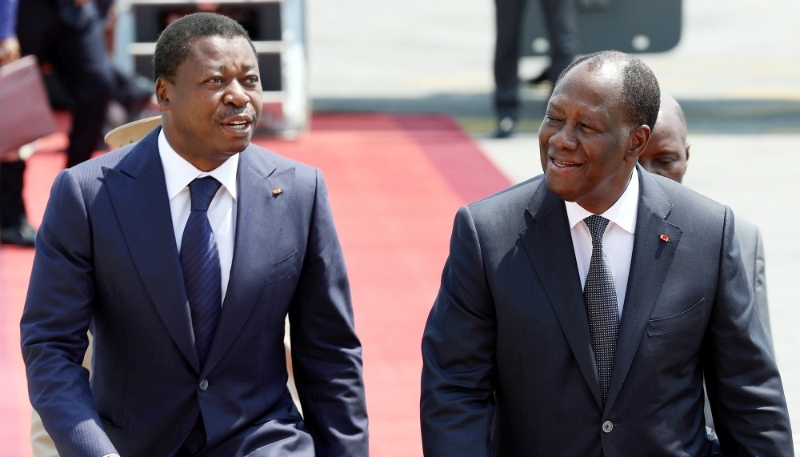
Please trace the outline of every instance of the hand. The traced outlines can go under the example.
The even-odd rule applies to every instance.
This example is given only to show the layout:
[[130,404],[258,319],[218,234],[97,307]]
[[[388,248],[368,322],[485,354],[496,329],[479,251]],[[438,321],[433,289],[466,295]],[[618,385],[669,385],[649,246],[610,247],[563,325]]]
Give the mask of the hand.
[[12,62],[20,58],[20,46],[17,37],[13,36],[5,39],[0,40],[0,65],[4,65]]

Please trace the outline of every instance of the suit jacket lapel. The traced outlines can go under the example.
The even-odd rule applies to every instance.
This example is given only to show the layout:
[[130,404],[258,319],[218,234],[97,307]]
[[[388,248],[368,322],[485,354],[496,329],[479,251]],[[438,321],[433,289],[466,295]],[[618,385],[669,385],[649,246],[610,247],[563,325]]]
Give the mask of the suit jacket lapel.
[[[237,216],[234,252],[229,283],[221,314],[209,355],[203,370],[203,374],[210,372],[223,356],[234,340],[261,296],[270,271],[275,261],[276,252],[292,196],[295,173],[294,167],[275,173],[276,167],[266,157],[251,146],[241,154],[237,178]],[[274,188],[281,188],[281,193],[273,195]]]
[[521,232],[521,239],[523,244],[560,323],[581,370],[596,399],[598,407],[602,408],[602,399],[595,360],[593,355],[588,321],[578,273],[566,210],[563,201],[549,190],[542,180],[527,209],[534,216],[534,223]]
[[183,283],[183,277],[175,239],[164,174],[158,150],[157,139],[161,128],[157,128],[138,143],[116,167],[104,170],[104,181],[119,224],[140,277],[158,313],[176,344],[195,369],[199,372],[199,360],[195,347],[189,308]]
[[[665,220],[673,205],[651,175],[643,170],[637,165],[641,186],[632,257],[626,295],[620,327],[617,347],[605,409],[609,411],[619,393],[640,343],[648,321],[651,316],[683,231]],[[661,240],[662,234],[667,235],[669,242]]]

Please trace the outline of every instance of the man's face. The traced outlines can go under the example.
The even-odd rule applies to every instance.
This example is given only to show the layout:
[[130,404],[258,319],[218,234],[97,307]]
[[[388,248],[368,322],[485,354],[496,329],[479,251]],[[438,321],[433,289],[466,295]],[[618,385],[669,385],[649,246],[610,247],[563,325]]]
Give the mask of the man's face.
[[178,66],[173,83],[160,77],[156,83],[156,91],[163,116],[164,132],[170,144],[181,156],[201,170],[207,171],[217,167],[231,156],[244,150],[249,144],[262,109],[260,77],[256,55],[245,37],[224,38],[220,36],[199,37],[190,42],[191,54]]
[[612,206],[625,190],[639,154],[647,142],[650,130],[648,126],[636,126],[628,120],[621,101],[622,81],[622,68],[611,62],[607,62],[590,73],[586,64],[581,64],[571,70],[556,87],[547,107],[546,115],[539,130],[539,137],[541,160],[548,187],[562,199],[575,202],[587,210],[599,215]]
[[688,163],[689,147],[686,143],[685,138],[686,134],[684,126],[677,113],[677,107],[670,106],[662,99],[662,107],[652,135],[644,151],[639,158],[639,162],[647,171],[681,182],[687,168]]

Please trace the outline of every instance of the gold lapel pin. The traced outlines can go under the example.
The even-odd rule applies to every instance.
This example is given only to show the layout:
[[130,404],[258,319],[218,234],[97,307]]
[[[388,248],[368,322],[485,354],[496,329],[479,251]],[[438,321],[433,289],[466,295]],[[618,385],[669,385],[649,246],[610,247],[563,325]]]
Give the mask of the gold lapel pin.
[[272,194],[273,196],[277,196],[283,193],[282,189],[279,187],[277,187],[272,190]]
[[661,234],[659,238],[660,238],[661,241],[665,242],[669,242],[670,240],[669,236],[666,234]]

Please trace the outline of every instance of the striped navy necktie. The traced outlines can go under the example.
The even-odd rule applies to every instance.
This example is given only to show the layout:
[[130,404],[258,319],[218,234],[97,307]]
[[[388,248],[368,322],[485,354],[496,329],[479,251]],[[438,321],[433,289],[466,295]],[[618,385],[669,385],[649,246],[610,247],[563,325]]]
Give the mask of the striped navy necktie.
[[216,241],[207,216],[208,207],[222,184],[212,177],[196,178],[189,184],[191,199],[191,211],[183,233],[180,257],[195,339],[195,343],[201,364],[205,363],[221,310],[221,266]]

